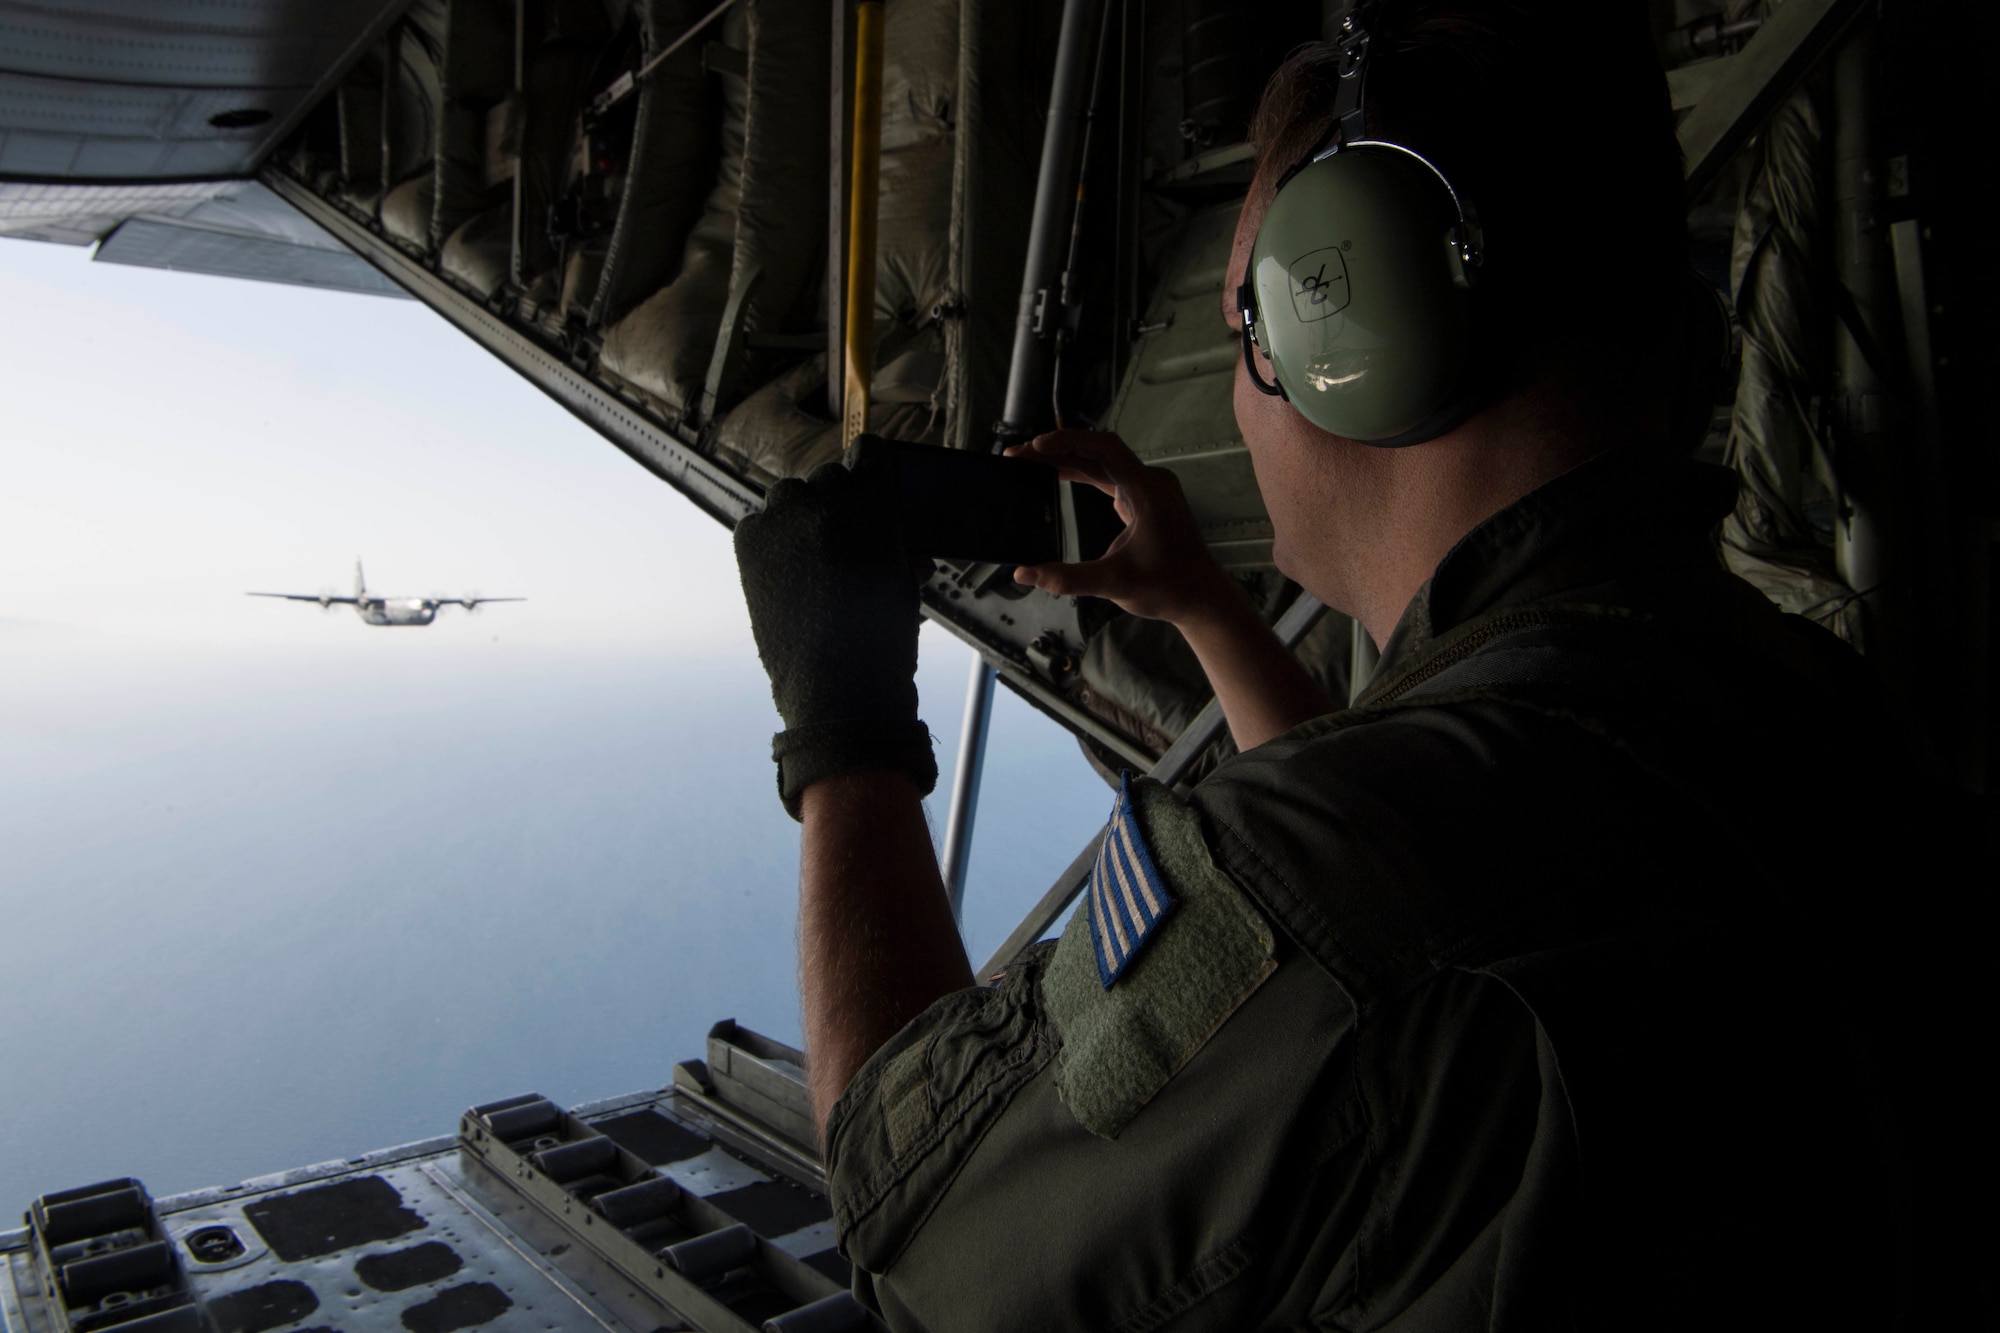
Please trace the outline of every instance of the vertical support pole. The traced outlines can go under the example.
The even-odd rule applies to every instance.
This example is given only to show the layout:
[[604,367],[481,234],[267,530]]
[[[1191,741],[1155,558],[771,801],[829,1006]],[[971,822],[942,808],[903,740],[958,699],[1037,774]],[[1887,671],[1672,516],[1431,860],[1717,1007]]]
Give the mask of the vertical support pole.
[[1091,45],[1102,0],[1064,0],[1054,76],[1040,162],[1000,432],[1003,442],[1035,435],[1051,417],[1049,336],[1059,320],[1057,289],[1074,196],[1075,156],[1092,74]]
[[990,724],[996,678],[993,669],[975,651],[968,680],[966,701],[940,866],[954,919],[962,921],[963,900],[970,859],[972,836]]
[[827,405],[830,418],[841,421],[845,373],[846,272],[849,193],[851,189],[851,119],[855,82],[856,5],[853,0],[834,0],[832,14],[829,137],[829,167],[827,287]]
[[851,185],[847,260],[842,433],[844,447],[866,431],[871,402],[877,225],[879,194],[884,8],[882,0],[862,0],[856,10]]
[[[1050,361],[1043,339],[1042,316],[1055,317],[1056,287],[1074,199],[1074,159],[1079,128],[1087,107],[1085,83],[1092,73],[1091,37],[1104,0],[1065,0],[1035,197],[1004,411],[996,445],[1031,433],[1052,416],[1049,386]],[[956,918],[960,916],[994,689],[994,672],[976,653],[968,682],[967,702],[940,869]],[[847,439],[866,427],[864,406],[859,427],[854,427],[853,370],[850,361]],[[860,136],[861,65],[857,62],[856,133]],[[862,170],[857,141],[855,192],[860,197]],[[854,305],[850,295],[849,354],[852,358]],[[870,240],[871,306],[873,236]],[[863,5],[864,34],[868,5]]]
[[1112,385],[1122,385],[1135,353],[1134,329],[1146,314],[1140,303],[1139,262],[1140,242],[1141,164],[1143,159],[1145,0],[1119,0],[1118,145],[1115,176],[1116,248],[1114,256],[1113,347]]

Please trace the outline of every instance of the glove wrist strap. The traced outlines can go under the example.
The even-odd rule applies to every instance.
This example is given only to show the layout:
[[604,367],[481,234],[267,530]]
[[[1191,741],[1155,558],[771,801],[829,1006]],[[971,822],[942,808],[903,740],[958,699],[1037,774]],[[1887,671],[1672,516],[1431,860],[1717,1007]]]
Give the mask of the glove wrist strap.
[[920,720],[894,721],[866,718],[833,720],[789,728],[773,737],[772,753],[777,765],[777,784],[783,806],[796,821],[802,819],[800,801],[803,791],[815,782],[853,772],[879,770],[905,773],[922,797],[934,790],[938,773],[929,730]]

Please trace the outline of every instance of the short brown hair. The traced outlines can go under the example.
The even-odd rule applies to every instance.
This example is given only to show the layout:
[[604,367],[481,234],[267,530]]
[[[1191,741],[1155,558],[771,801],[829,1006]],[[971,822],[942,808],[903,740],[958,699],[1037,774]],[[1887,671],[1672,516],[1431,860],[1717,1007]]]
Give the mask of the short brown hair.
[[[1387,0],[1372,24],[1367,106],[1368,134],[1410,146],[1436,163],[1477,209],[1486,242],[1481,308],[1505,324],[1509,380],[1531,374],[1552,357],[1650,394],[1661,386],[1657,370],[1677,327],[1687,258],[1683,175],[1670,101],[1642,3],[1615,0]],[[1338,57],[1334,46],[1315,42],[1296,51],[1269,80],[1250,128],[1259,154],[1258,188],[1266,190],[1329,137]]]

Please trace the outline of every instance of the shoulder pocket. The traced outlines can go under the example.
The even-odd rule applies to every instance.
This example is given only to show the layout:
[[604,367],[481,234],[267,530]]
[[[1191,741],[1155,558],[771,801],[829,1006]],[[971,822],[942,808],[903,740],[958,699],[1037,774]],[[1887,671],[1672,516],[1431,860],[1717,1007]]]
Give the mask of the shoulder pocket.
[[1082,906],[1071,919],[1042,979],[1044,1006],[1061,1038],[1058,1081],[1065,1102],[1079,1123],[1099,1137],[1114,1138],[1276,968],[1272,929],[1210,855],[1195,812],[1165,788],[1144,779],[1124,785]]

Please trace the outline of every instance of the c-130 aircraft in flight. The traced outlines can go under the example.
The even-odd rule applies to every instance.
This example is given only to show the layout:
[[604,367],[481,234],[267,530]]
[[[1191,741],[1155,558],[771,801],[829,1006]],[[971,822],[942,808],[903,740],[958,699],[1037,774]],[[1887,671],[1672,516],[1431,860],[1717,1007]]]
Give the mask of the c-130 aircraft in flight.
[[431,624],[444,606],[457,604],[470,613],[483,603],[524,601],[528,599],[519,597],[483,597],[475,594],[460,598],[438,597],[393,597],[372,596],[367,592],[361,561],[356,560],[354,596],[338,596],[328,592],[313,594],[293,594],[252,592],[247,595],[318,603],[324,611],[335,605],[353,605],[364,623],[377,626],[425,626]]

